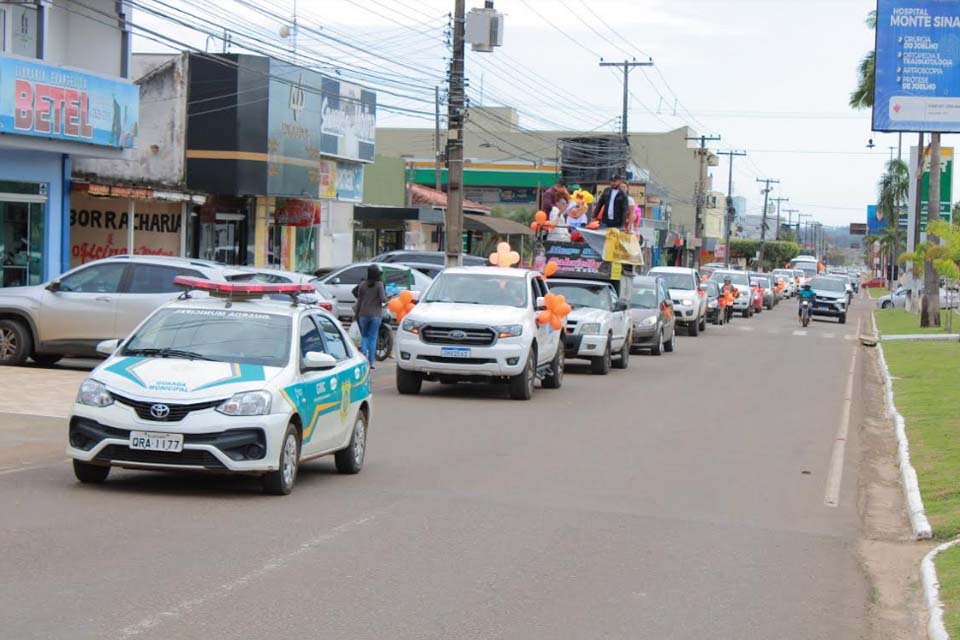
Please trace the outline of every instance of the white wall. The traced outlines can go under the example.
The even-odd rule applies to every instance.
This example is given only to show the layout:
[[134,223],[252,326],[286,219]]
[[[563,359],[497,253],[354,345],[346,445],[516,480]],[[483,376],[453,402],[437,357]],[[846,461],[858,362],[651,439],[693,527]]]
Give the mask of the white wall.
[[319,268],[345,265],[353,262],[353,210],[355,203],[347,202],[331,201],[329,209],[329,221],[322,221],[321,228],[321,234],[318,245],[318,259],[317,263]]
[[119,17],[116,11],[116,0],[85,0],[81,3],[70,0],[63,0],[55,4],[47,4],[48,17],[45,38],[45,62],[90,71],[98,74],[119,77],[122,70],[121,58],[123,34],[119,27]]

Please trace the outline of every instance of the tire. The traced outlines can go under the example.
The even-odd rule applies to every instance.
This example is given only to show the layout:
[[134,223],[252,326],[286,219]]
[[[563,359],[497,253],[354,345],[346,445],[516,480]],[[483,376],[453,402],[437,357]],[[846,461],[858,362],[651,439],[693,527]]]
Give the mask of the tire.
[[884,301],[881,306],[882,309],[888,309],[893,307],[893,303],[892,302],[888,300],[889,301]]
[[31,359],[37,364],[43,366],[51,366],[63,359],[63,356],[58,354],[42,354],[36,353],[31,356]]
[[511,398],[517,400],[529,400],[532,398],[534,386],[536,378],[537,364],[537,353],[535,349],[531,348],[523,372],[511,377],[509,383],[509,389]]
[[397,365],[396,372],[396,385],[398,393],[402,395],[416,395],[420,393],[422,385],[422,376],[417,372],[404,370]]
[[629,367],[630,348],[630,344],[632,340],[632,336],[628,333],[625,342],[618,355],[618,358],[613,363],[613,367],[620,370],[625,370]]
[[596,357],[591,359],[591,373],[595,375],[607,375],[609,372],[612,365],[611,343],[611,339],[608,337],[604,354],[602,356]]
[[393,350],[393,334],[389,326],[381,323],[377,338],[375,357],[376,361],[381,362],[386,360],[391,354]]
[[802,318],[801,322],[803,327],[806,328],[808,327],[810,319],[809,316],[805,318]]
[[662,327],[658,333],[657,341],[655,342],[653,347],[651,347],[650,351],[650,355],[655,356],[659,356],[663,353],[664,349],[663,336],[663,332]]
[[290,423],[283,437],[278,459],[278,470],[270,472],[263,476],[263,492],[270,495],[288,495],[294,486],[299,465],[300,450],[301,446],[299,433],[294,423]]
[[703,315],[700,320],[699,323],[699,331],[702,332],[706,330],[707,324],[706,319],[706,315]]
[[669,353],[675,352],[676,338],[676,333],[675,328],[670,340],[670,341],[664,344],[664,350]]
[[11,366],[17,366],[22,365],[32,351],[33,345],[32,335],[22,322],[15,320],[6,320],[0,320],[0,365]]
[[844,313],[839,316],[839,324],[846,324],[846,313]]
[[697,337],[699,334],[699,321],[695,321],[692,323],[687,325],[687,332],[690,337]]
[[78,481],[85,484],[99,484],[104,482],[110,473],[111,467],[104,465],[97,465],[84,462],[77,460],[73,460],[73,467],[75,475]]
[[557,389],[561,388],[564,374],[564,355],[562,346],[558,346],[556,353],[553,360],[550,365],[551,369],[551,373],[545,376],[542,380],[542,387],[550,389]]
[[345,449],[335,452],[335,465],[339,474],[352,475],[359,473],[362,469],[365,456],[367,437],[367,421],[363,411],[358,411],[349,445]]

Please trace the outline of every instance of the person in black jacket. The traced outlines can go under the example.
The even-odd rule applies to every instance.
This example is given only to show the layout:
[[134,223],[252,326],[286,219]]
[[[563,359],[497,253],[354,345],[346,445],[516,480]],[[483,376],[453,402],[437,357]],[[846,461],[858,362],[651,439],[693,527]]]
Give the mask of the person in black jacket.
[[614,176],[610,183],[610,187],[603,192],[597,202],[595,211],[602,227],[623,228],[627,220],[628,194],[624,188],[621,176]]

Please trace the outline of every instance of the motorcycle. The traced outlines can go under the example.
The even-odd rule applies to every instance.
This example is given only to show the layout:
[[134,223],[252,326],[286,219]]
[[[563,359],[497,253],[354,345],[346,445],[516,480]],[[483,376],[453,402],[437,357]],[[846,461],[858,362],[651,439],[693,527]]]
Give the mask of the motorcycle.
[[803,300],[801,303],[801,323],[804,328],[806,328],[810,321],[810,304],[808,300]]

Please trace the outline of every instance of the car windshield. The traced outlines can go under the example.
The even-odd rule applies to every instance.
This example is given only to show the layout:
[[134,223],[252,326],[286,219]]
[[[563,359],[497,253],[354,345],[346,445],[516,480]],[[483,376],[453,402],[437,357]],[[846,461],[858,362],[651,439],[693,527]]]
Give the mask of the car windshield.
[[653,288],[635,288],[631,297],[631,304],[632,308],[645,309],[653,309],[657,308],[657,291]]
[[827,277],[817,277],[812,279],[811,284],[812,288],[826,291],[837,292],[845,292],[845,285],[843,281],[838,279]]
[[435,303],[447,303],[512,306],[521,308],[527,306],[527,286],[525,277],[486,273],[455,273],[443,272],[438,275],[423,298],[424,302]]
[[562,295],[566,298],[566,302],[573,308],[580,308],[585,307],[611,311],[611,299],[608,286],[604,285],[557,283],[553,283],[550,287],[551,293]]
[[721,285],[728,277],[733,285],[745,286],[749,286],[748,277],[744,272],[722,272],[724,273],[715,272],[711,279],[721,284]]
[[145,325],[136,332],[123,348],[123,356],[170,357],[280,367],[285,366],[288,361],[291,325],[290,317],[282,315],[221,309],[163,309],[149,319]]
[[695,279],[691,274],[685,273],[677,273],[652,271],[651,275],[655,274],[665,281],[669,289],[688,290],[692,290],[696,288]]

